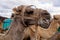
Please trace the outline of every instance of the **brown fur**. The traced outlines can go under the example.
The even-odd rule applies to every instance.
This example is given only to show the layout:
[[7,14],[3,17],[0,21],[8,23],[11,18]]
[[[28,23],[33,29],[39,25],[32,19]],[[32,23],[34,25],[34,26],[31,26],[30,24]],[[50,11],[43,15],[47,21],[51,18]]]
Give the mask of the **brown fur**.
[[41,10],[40,8],[39,12],[40,14],[41,15],[39,20],[38,23],[41,27],[47,29],[49,27],[51,19],[51,17],[48,11],[46,10]]
[[59,21],[59,25],[60,23],[60,15],[54,15],[54,18]]
[[[40,15],[38,20],[39,24],[38,22],[39,27],[41,27],[40,24],[41,26],[40,22],[41,18],[40,20],[41,17],[43,21],[44,21],[43,19],[48,20],[49,24],[48,22],[47,25],[51,24],[50,23],[50,15],[46,10],[38,9],[38,12]],[[35,40],[41,40],[38,38],[40,38],[39,34],[36,33],[40,31],[36,31],[35,38]],[[38,28],[38,26],[34,27],[36,28]],[[48,26],[46,27],[46,25],[45,26],[46,29]],[[33,26],[32,29],[34,29]],[[39,29],[35,29],[37,30]],[[29,17],[29,16],[28,15],[28,17]],[[32,17],[32,16],[31,15],[31,17]],[[45,22],[46,22],[47,21],[45,21]],[[36,22],[36,24],[37,24],[37,23]]]
[[[36,25],[37,23],[35,24],[36,21],[36,17],[39,23],[38,24],[40,25],[40,22],[39,22],[41,20],[40,18],[45,19],[45,20],[49,20],[48,22],[50,22],[50,14],[46,11],[47,10],[37,9],[36,10],[29,7],[25,8],[25,12],[23,12],[24,14],[23,15],[24,15],[24,18],[26,20],[26,22],[28,22],[28,19],[30,20],[30,19],[33,20],[29,22],[28,26],[30,24],[35,24]],[[15,11],[16,9],[15,7],[13,11],[15,12],[15,14],[17,14],[18,16],[22,14],[20,12],[22,11],[20,9],[22,9],[22,7],[16,8],[19,9],[20,11],[17,10],[17,11]],[[35,33],[31,31],[29,35],[30,36]],[[30,31],[31,29],[29,30],[29,28],[27,28],[25,32],[28,33],[28,32],[26,32],[28,30]],[[47,14],[46,16],[45,14]],[[32,28],[35,29],[33,27]],[[33,39],[35,39],[32,37]],[[45,27],[48,28],[45,26]],[[28,14],[28,13],[30,13]],[[47,17],[49,17],[47,18]],[[31,23],[31,22],[33,22]],[[49,24],[47,23],[47,24]],[[31,33],[33,33],[31,34]],[[40,19],[40,20],[39,19]],[[37,26],[36,26],[37,27]],[[42,26],[43,27],[43,26]],[[27,34],[28,35],[28,34]],[[35,34],[36,35],[36,34]],[[38,34],[37,35],[38,35]]]
[[60,32],[58,32],[50,38],[47,40],[60,40]]
[[[29,19],[32,19],[32,20],[30,20],[31,21],[30,23],[33,24],[35,23],[35,19],[38,17],[38,23],[41,27],[43,27],[43,28],[48,28],[50,24],[51,17],[50,14],[48,13],[48,11],[42,9],[37,9],[36,10],[28,6],[27,8],[25,8],[25,11],[24,14],[23,14],[25,18],[27,17],[27,20],[23,19],[28,22],[27,20]],[[26,5],[18,6],[17,8],[15,8],[13,10],[14,11],[14,14],[18,15],[22,13],[21,11],[23,7]],[[31,23],[32,22],[32,23]]]
[[[37,26],[38,22],[41,23],[39,22],[40,21],[39,19],[40,19],[41,16],[44,20],[45,18],[48,19],[48,18],[45,17],[46,16],[45,13],[43,13],[45,11],[41,9],[40,11],[39,9],[32,9],[31,7],[25,6],[23,4],[22,6],[18,6],[18,7],[13,9],[14,12],[13,22],[12,21],[11,27],[9,33],[6,35],[6,37],[1,38],[0,40],[8,40],[9,39],[9,40],[23,40],[23,39],[26,40],[27,37],[30,37],[31,38],[31,40],[38,40],[40,37],[39,34],[37,34],[41,30],[38,30],[39,29],[38,26]],[[50,20],[50,15],[46,12],[49,15],[49,20]],[[43,16],[42,14],[44,14]],[[29,23],[27,24],[27,23]],[[39,24],[40,25],[40,24]],[[38,29],[37,28],[38,28]],[[37,31],[38,30],[38,31]],[[25,39],[24,38],[25,38]]]
[[[14,19],[14,22],[13,20],[9,33],[5,36],[7,37],[1,37],[0,40],[20,40],[22,35],[23,29],[24,31],[24,27],[21,23],[21,20],[17,18],[18,19]],[[20,28],[20,26],[21,26],[21,27]]]
[[[60,32],[58,32],[55,34],[50,38],[48,39],[51,40],[60,40]],[[60,15],[54,15],[54,19],[58,20],[59,25],[60,23]]]
[[59,19],[55,18],[51,21],[51,23],[48,29],[40,28],[42,27],[38,26],[38,34],[40,35],[41,39],[42,40],[47,40],[53,36],[53,34],[54,36],[56,32],[57,34],[57,30],[59,27]]

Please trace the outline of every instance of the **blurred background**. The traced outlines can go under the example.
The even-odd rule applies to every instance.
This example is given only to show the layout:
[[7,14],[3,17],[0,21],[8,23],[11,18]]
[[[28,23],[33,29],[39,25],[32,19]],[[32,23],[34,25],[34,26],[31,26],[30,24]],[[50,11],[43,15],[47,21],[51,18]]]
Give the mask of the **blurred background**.
[[32,5],[30,4],[37,6],[35,7],[39,8],[43,9],[48,10],[48,11],[51,15],[52,16],[56,14],[60,14],[60,0],[1,0],[0,3],[0,16],[2,16],[10,18],[12,13],[12,8],[13,8],[20,5]]

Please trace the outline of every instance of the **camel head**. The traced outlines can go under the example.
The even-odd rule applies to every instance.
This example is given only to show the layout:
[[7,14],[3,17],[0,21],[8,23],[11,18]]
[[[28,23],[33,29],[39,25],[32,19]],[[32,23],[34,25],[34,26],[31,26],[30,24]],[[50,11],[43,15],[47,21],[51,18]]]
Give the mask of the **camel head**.
[[[41,27],[43,27],[43,28],[48,28],[49,25],[50,23],[50,19],[51,19],[51,17],[48,11],[42,9],[38,9],[36,8],[34,9],[34,8],[31,8],[31,6],[25,6],[25,5],[18,6],[17,8],[13,8],[13,9],[15,16],[23,22],[23,24],[27,25],[28,26],[28,25],[39,24]],[[38,20],[38,23],[37,23]],[[26,7],[24,8],[24,7]],[[23,15],[23,16],[22,15]],[[22,20],[21,20],[22,19]]]
[[38,9],[37,8],[35,9],[30,7],[32,6],[28,6],[23,5],[19,6],[16,8],[17,7],[13,8],[14,16],[16,19],[21,20],[22,24],[27,25],[25,26],[36,24],[37,19],[38,19],[40,14],[38,13]]
[[60,15],[54,15],[54,19],[58,21],[59,25],[60,25]]

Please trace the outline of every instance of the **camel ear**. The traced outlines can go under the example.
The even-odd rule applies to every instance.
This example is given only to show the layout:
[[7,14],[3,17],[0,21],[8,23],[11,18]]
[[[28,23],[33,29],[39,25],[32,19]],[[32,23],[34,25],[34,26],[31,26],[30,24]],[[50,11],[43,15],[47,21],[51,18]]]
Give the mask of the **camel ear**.
[[14,7],[16,8],[11,9],[13,10],[13,14],[18,14],[18,8]]
[[15,12],[17,11],[16,7],[12,9],[14,13]]
[[53,16],[55,20],[59,20],[58,19],[57,15],[55,15]]

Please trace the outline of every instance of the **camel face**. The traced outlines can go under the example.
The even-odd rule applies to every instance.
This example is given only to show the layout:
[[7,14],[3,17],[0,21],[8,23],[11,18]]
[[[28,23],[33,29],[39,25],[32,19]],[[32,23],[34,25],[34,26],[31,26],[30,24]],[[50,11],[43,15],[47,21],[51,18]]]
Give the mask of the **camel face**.
[[51,17],[49,13],[45,10],[41,10],[40,12],[41,16],[39,21],[38,22],[40,26],[44,28],[48,28],[50,23]]

